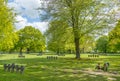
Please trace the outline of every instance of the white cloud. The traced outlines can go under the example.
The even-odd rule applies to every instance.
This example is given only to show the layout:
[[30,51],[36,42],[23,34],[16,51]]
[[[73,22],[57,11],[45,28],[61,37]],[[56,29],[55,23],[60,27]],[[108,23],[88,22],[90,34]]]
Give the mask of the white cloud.
[[16,17],[17,23],[15,23],[16,28],[19,29],[24,28],[27,24],[28,23],[27,19],[23,18],[23,17],[19,15]]
[[[41,0],[13,0],[13,2],[8,3],[8,6],[14,8],[15,12],[20,14],[18,15],[17,15],[16,19],[18,22],[19,23],[15,23],[16,29],[18,30],[25,27],[26,26],[32,26],[36,28],[40,29],[41,32],[43,32],[47,29],[48,25],[48,22],[39,22],[33,21],[33,20],[37,20],[35,19],[39,18],[38,10],[35,10],[40,7]],[[30,22],[31,20],[32,20],[32,22]]]
[[31,18],[38,18],[39,17],[38,12],[38,10],[35,10],[40,7],[41,3],[40,5],[41,1],[39,0],[15,0],[12,2],[8,3],[8,6],[14,8],[14,10],[18,13],[19,13],[23,16],[27,16]]
[[30,23],[27,25],[32,24],[30,25],[41,30],[41,32],[45,32],[45,31],[48,27],[48,22],[33,22],[35,23]]
[[18,22],[19,23],[15,23],[15,25],[18,30],[25,27],[26,26],[32,26],[40,30],[42,33],[45,32],[45,31],[48,27],[48,22],[31,22],[33,23],[28,22],[26,18],[23,18],[23,17],[19,15],[19,16],[16,17],[16,18]]

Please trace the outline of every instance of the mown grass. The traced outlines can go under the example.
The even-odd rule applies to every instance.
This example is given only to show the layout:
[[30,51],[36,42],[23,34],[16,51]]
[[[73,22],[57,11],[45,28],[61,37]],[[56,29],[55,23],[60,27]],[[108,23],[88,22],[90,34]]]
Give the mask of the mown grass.
[[[45,58],[49,55],[45,55],[39,56],[32,54],[27,55],[29,54],[24,55],[27,57],[23,58],[18,58],[18,55],[16,54],[3,54],[1,55],[0,56],[0,81],[111,81],[107,78],[114,78],[117,80],[115,81],[120,81],[120,77],[118,76],[112,76],[98,75],[94,75],[81,72],[83,70],[89,68],[92,70],[94,70],[96,64],[99,62],[103,64],[105,62],[109,62],[110,64],[109,71],[115,72],[114,71],[118,72],[119,75],[120,73],[120,56],[101,56],[98,58],[88,58],[86,53],[81,55],[82,59],[81,60],[77,60],[73,58],[76,56],[72,54],[70,55],[62,56],[58,56],[58,59],[56,60],[49,60]],[[14,73],[9,72],[5,72],[3,69],[3,64],[5,64],[6,63],[14,63],[19,65],[23,65],[25,66],[25,70],[23,74],[18,73],[14,72]]]

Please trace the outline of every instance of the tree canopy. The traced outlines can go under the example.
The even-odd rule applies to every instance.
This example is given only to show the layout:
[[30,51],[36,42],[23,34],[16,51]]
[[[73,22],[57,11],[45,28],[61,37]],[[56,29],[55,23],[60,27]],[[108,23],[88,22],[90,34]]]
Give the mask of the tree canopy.
[[96,50],[99,52],[106,53],[108,50],[108,45],[109,41],[108,36],[102,36],[97,40],[96,45]]
[[[70,45],[70,41],[73,39],[72,36],[71,31],[72,33],[71,28],[69,28],[67,24],[63,21],[58,21],[60,20],[51,22],[50,26],[46,32],[45,34],[47,38],[47,44],[48,50],[54,51],[58,53],[61,52],[65,51],[66,50],[70,48],[67,48],[67,44],[69,43]],[[63,30],[64,28],[64,32]]]
[[118,20],[118,22],[114,28],[109,32],[109,42],[110,40],[109,44],[111,49],[111,52],[115,52],[120,51],[119,48],[120,50],[120,20]]
[[33,52],[40,52],[45,50],[45,38],[39,30],[40,29],[35,29],[35,28],[31,26],[27,26],[24,28],[19,30],[17,33],[19,37],[19,41],[16,43],[16,47],[14,48],[19,48],[21,53],[23,51],[21,50],[26,51],[29,53],[30,51]]
[[17,36],[14,32],[15,27],[14,26],[15,18],[14,20],[15,16],[15,13],[13,13],[12,9],[10,9],[7,5],[7,0],[0,0],[0,50],[3,51],[8,51],[14,47],[14,43],[18,40]]
[[[76,54],[76,58],[79,59],[80,57],[80,46],[81,42],[79,40],[86,35],[91,34],[97,34],[107,30],[108,28],[109,30],[111,26],[108,25],[111,24],[115,22],[114,14],[112,13],[113,11],[114,6],[116,6],[115,2],[112,0],[49,0],[51,1],[47,1],[47,2],[43,8],[40,8],[47,14],[43,14],[48,17],[49,15],[49,20],[50,22],[58,20],[61,21],[63,21],[68,24],[69,27],[72,27],[73,31],[74,41]],[[55,26],[58,27],[59,25],[59,24]],[[41,16],[43,16],[42,14]],[[111,21],[112,19],[112,23]],[[63,23],[62,25],[64,25]]]

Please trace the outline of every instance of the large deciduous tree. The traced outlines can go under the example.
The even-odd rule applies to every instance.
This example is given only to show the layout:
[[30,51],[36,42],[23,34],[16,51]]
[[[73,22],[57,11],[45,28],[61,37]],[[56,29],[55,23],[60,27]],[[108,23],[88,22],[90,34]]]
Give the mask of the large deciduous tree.
[[115,52],[120,51],[120,21],[119,19],[117,24],[116,24],[115,28],[112,29],[109,33],[109,43],[111,50],[110,48],[111,52]]
[[[70,28],[71,26],[73,30],[74,40],[76,54],[76,58],[79,59],[80,59],[80,42],[81,38],[85,36],[87,34],[95,34],[100,32],[104,30],[105,29],[111,27],[107,24],[109,24],[113,23],[114,21],[113,16],[114,18],[113,10],[113,6],[116,6],[114,0],[47,0],[43,8],[39,8],[43,10],[44,14],[44,15],[47,19],[49,16],[49,21],[54,21],[58,20],[63,21],[69,25]],[[43,16],[42,14],[41,16]],[[63,23],[62,25],[64,25]],[[112,19],[112,22],[111,21]]]
[[24,28],[19,30],[17,33],[19,37],[19,41],[16,43],[16,47],[14,48],[19,48],[20,52],[21,55],[23,50],[25,51],[26,49],[28,54],[30,51],[33,52],[43,52],[45,49],[45,38],[39,30],[40,29],[35,29],[35,28],[31,26],[27,26]]
[[[73,33],[72,28],[73,27],[69,27],[64,21],[59,21],[55,20],[57,21],[52,21],[49,26],[49,27],[46,32],[45,34],[47,38],[47,49],[51,51],[57,52],[59,54],[60,52],[73,53],[75,49],[73,48],[75,48],[74,41],[74,37],[72,33]],[[93,41],[94,43],[94,37],[93,37],[89,35],[85,35],[85,36],[81,38],[80,42],[81,42],[80,46],[81,52],[89,52],[93,50],[94,48]]]
[[7,51],[7,52],[14,47],[14,44],[18,39],[17,35],[14,33],[14,28],[15,30],[14,26],[15,18],[14,20],[15,16],[15,13],[13,13],[12,9],[10,9],[7,5],[7,0],[0,0],[0,50],[3,51]]
[[99,52],[106,53],[108,50],[108,45],[109,41],[108,36],[101,36],[96,42],[96,50]]

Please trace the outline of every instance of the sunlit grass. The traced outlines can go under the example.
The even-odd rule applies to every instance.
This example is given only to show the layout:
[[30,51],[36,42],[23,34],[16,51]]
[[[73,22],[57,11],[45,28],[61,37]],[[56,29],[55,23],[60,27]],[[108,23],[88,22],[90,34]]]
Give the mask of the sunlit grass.
[[[99,62],[103,64],[105,62],[109,62],[110,64],[109,71],[118,71],[116,72],[120,73],[120,56],[101,56],[98,58],[88,58],[88,54],[83,54],[81,55],[82,59],[78,60],[74,59],[75,57],[75,55],[73,54],[68,54],[64,56],[51,55],[47,55],[37,56],[37,54],[24,54],[25,56],[25,58],[20,58],[19,59],[18,54],[4,54],[0,55],[0,73],[1,73],[0,77],[0,81],[109,81],[108,78],[108,76],[98,75],[94,75],[86,74],[82,72],[81,71],[85,69],[89,68],[94,71],[95,65]],[[15,73],[7,72],[3,71],[3,64],[6,63],[14,63],[19,65],[23,65],[25,66],[25,70],[24,74],[22,74],[14,72]],[[47,59],[47,56],[56,56],[59,58],[56,60],[51,59]],[[113,76],[111,77],[116,79],[116,81],[120,81],[120,77],[117,77]]]

